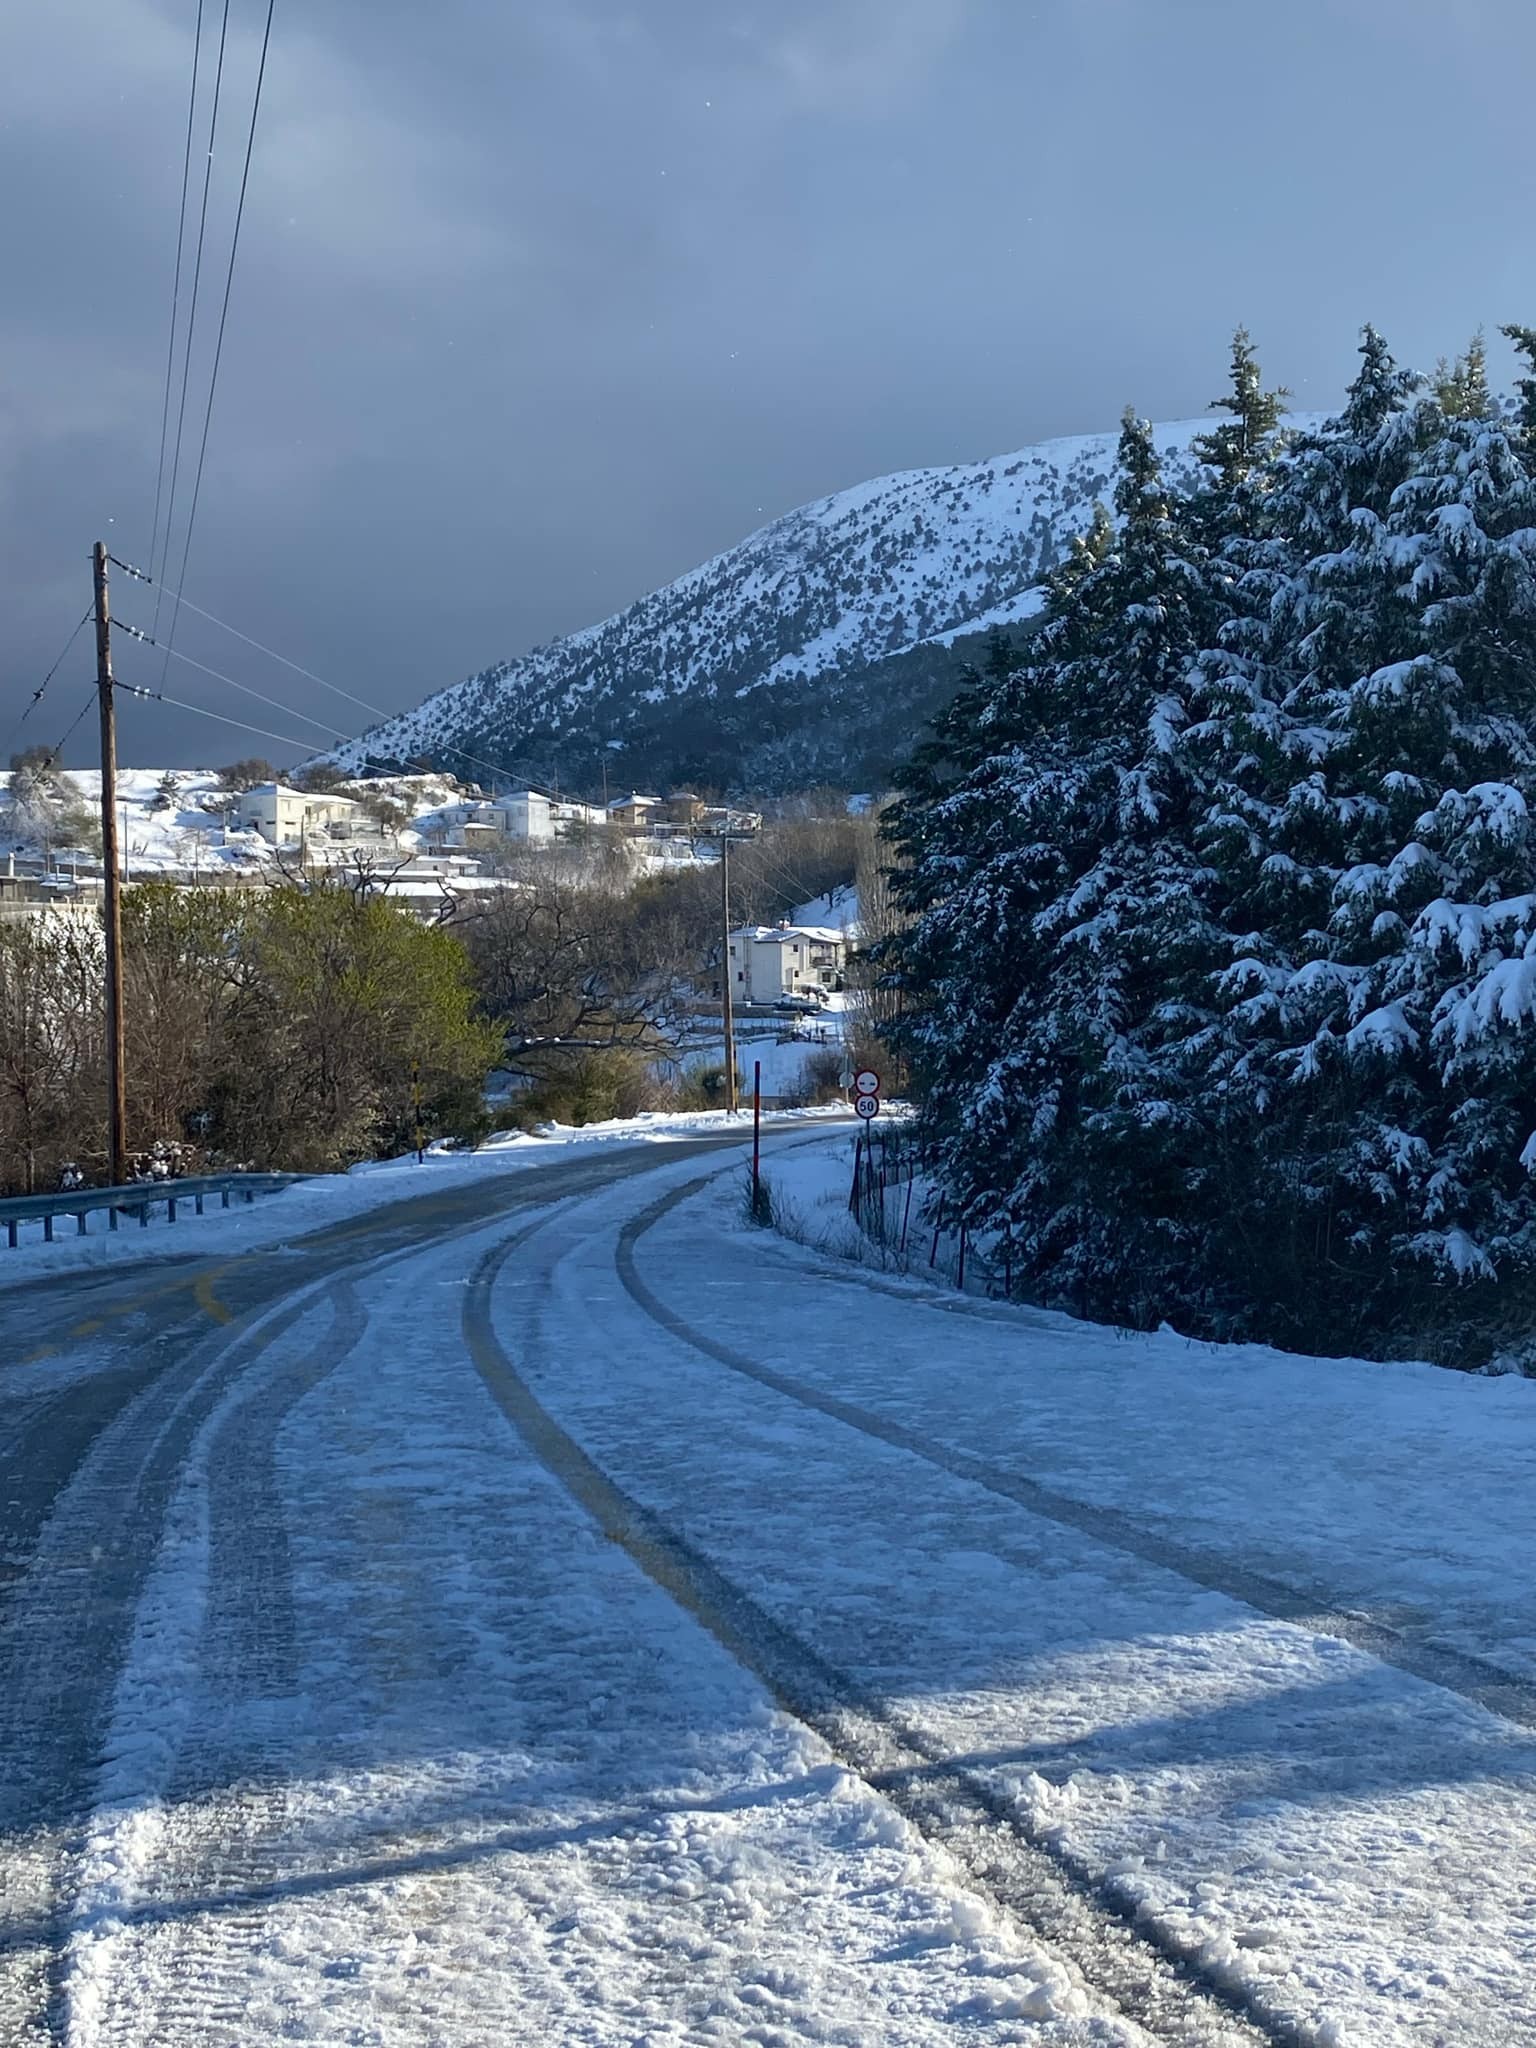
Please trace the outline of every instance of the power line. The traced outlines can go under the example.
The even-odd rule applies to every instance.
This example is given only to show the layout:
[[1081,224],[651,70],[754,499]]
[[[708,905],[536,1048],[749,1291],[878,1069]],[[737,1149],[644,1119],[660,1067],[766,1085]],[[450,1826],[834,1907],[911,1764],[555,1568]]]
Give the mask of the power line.
[[169,552],[179,477],[182,446],[207,218],[230,6],[230,0],[224,0],[208,139],[191,296],[185,342],[175,447],[170,476],[170,488],[162,552],[162,574]]
[[[175,599],[176,604],[189,610],[291,670],[376,717],[386,721],[391,714],[329,681],[264,644],[186,598],[178,592]],[[135,567],[112,555],[113,563],[131,577],[146,584],[154,584],[154,579]]]
[[66,642],[64,648],[45,675],[16,722],[8,738],[4,751],[8,755],[27,720],[45,695],[49,685],[71,650],[82,629],[92,616],[92,608],[88,607]]
[[164,481],[171,393],[174,380],[174,359],[185,236],[204,4],[204,0],[198,0],[191,80],[186,129],[170,325],[168,342],[150,554],[152,564],[158,548],[160,514]]
[[[269,0],[254,92],[243,168],[231,243],[194,483],[177,588],[184,584],[194,531],[230,303],[232,287],[269,48],[275,0]],[[177,631],[178,607],[173,603],[172,618],[162,672],[162,682]]]
[[[161,650],[167,657],[167,665],[170,656],[233,688],[290,716],[313,725],[330,739],[344,741],[346,735],[290,705],[236,679],[175,649],[165,647]],[[115,620],[118,629],[144,644],[151,646],[161,646],[152,636],[121,620]]]
[[313,744],[294,736],[257,727],[249,723],[213,711],[204,706],[179,700],[163,692],[125,683],[119,680],[117,686],[136,698],[162,703],[171,708],[205,717],[228,726],[304,750]]
[[183,597],[177,600],[188,609],[299,675],[353,704],[373,716],[387,720],[390,714],[277,652]]
[[[172,708],[189,711],[264,737],[277,740],[302,750],[315,751],[313,741],[288,734],[269,731],[212,711],[203,706],[184,703],[157,690],[119,683],[135,697],[163,703]],[[219,680],[226,682],[288,714],[318,724],[292,707],[252,690],[215,670],[208,668],[175,649],[175,658],[197,668]],[[114,620],[115,628],[151,645],[159,645],[143,633],[119,620]],[[338,739],[346,738],[321,725],[319,729]],[[487,763],[476,763],[492,774],[501,774]],[[462,754],[462,750],[444,746],[443,751]],[[463,756],[473,762],[475,757]]]
[[52,751],[55,761],[60,758],[66,745],[74,733],[96,705],[98,700],[97,690],[94,686],[81,709],[58,744]]
[[[178,593],[175,602],[288,668],[386,723],[395,715],[355,695],[267,646]],[[511,774],[508,770],[449,743],[438,742],[435,751],[449,754],[495,778]],[[136,580],[158,588],[155,577],[115,556],[109,557],[115,565]],[[173,650],[179,659],[188,659],[177,650]],[[321,725],[321,730],[331,730]]]

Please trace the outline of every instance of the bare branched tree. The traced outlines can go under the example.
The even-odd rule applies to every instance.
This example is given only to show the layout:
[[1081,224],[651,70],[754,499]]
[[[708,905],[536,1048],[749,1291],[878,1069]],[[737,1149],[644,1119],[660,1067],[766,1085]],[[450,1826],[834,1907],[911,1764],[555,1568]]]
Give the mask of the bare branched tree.
[[520,877],[462,916],[456,928],[469,950],[484,1012],[506,1030],[506,1065],[527,1073],[545,1073],[556,1059],[576,1053],[620,1049],[665,1052],[673,1046],[686,960],[658,952],[637,926],[630,898],[612,887],[570,882],[556,866],[529,862]]
[[101,1024],[102,939],[99,927],[71,913],[50,911],[0,923],[0,1190],[26,1194],[55,1190],[67,1165],[100,1166],[105,1156],[105,1119],[102,1111],[104,1052]]

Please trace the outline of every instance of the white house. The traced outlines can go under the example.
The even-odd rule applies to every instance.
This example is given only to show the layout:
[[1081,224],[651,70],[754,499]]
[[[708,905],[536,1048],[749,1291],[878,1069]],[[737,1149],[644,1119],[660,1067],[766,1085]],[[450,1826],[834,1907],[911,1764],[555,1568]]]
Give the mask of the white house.
[[489,799],[462,800],[442,805],[421,829],[428,840],[463,846],[484,846],[496,838],[545,844],[555,836],[552,801],[540,791],[525,789]]
[[790,996],[806,996],[841,989],[847,954],[845,934],[829,927],[778,925],[741,927],[729,934],[729,963],[732,993],[735,1000],[760,1005],[771,1004]]
[[503,830],[508,838],[535,843],[550,842],[555,835],[551,799],[545,794],[530,788],[506,794],[494,799],[494,808],[503,821]]
[[239,797],[235,822],[242,828],[255,830],[275,846],[292,845],[310,834],[337,824],[352,824],[360,808],[354,800],[331,793],[305,792],[274,782],[257,784]]

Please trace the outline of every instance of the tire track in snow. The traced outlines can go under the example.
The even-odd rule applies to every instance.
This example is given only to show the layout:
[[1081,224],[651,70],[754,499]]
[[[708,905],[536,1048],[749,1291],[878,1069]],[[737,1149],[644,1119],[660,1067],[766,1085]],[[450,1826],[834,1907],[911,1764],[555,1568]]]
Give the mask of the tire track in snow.
[[[194,1937],[155,2030],[178,2027],[177,2038],[199,2039],[238,2013],[263,1934],[261,1903],[249,1881],[288,1812],[286,1772],[258,1717],[256,1729],[184,1743],[172,1732],[156,1784],[153,1770],[131,1789],[104,1780],[87,1856],[107,1874],[106,1887],[86,1885],[76,1906],[66,1982],[67,2040],[109,2043],[140,2041],[143,2012],[114,1999],[112,1986],[135,1961],[139,1925],[179,1917],[180,1900],[204,1886],[231,1897],[214,1957],[198,1955]],[[200,1539],[183,1562],[162,1552],[157,1566],[168,1582],[157,1590],[153,1576],[139,1613],[139,1645],[181,1632],[189,1656],[180,1703],[184,1722],[215,1703],[226,1718],[291,1694],[296,1684],[295,1626],[287,1544],[275,1472],[276,1437],[292,1408],[349,1358],[367,1323],[350,1275],[308,1297],[309,1308],[328,1302],[330,1323],[272,1370],[248,1373],[209,1419],[180,1476],[175,1516],[194,1492]],[[147,1729],[176,1715],[157,1708],[153,1659],[142,1655],[127,1664],[117,1698],[117,1747],[131,1755],[144,1749]],[[161,1812],[170,1818],[162,1846],[145,1824]]]
[[1032,1514],[1073,1529],[1106,1546],[1313,1634],[1331,1637],[1526,1728],[1536,1729],[1536,1687],[1482,1660],[1407,1637],[1368,1614],[1331,1608],[1304,1592],[1231,1561],[1151,1532],[1115,1509],[1093,1506],[991,1462],[922,1436],[893,1419],[755,1361],[692,1326],[653,1292],[636,1270],[636,1243],[678,1205],[706,1188],[715,1176],[703,1176],[659,1198],[621,1228],[615,1253],[618,1274],[627,1293],[654,1322],[704,1356],[800,1404],[1024,1508]]
[[[6,1910],[0,1921],[0,2044],[44,2044],[66,2040],[72,1873],[80,1829],[90,1824],[100,1747],[143,1593],[187,1459],[202,1427],[240,1378],[328,1289],[408,1250],[409,1236],[424,1248],[481,1232],[502,1219],[484,1214],[446,1224],[440,1216],[400,1241],[401,1225],[384,1234],[389,1250],[366,1249],[366,1232],[337,1232],[319,1273],[153,1370],[135,1394],[98,1433],[42,1521],[27,1568],[9,1588],[0,1630],[0,1839]],[[542,1216],[573,1195],[607,1184],[613,1164],[596,1161],[577,1170],[558,1169],[543,1186],[519,1187],[502,1213],[535,1208]]]
[[[1201,1972],[1192,1949],[1142,1921],[1134,1908],[932,1741],[779,1623],[692,1544],[620,1488],[543,1406],[511,1360],[495,1330],[491,1294],[511,1245],[489,1251],[475,1270],[462,1312],[466,1347],[490,1394],[534,1455],[635,1565],[762,1682],[782,1709],[814,1730],[839,1759],[937,1846],[1010,1918],[1075,1963],[1093,1993],[1169,2048],[1319,2048],[1313,2034],[1286,2016],[1264,2012],[1242,1991]],[[707,1182],[696,1181],[642,1213],[653,1220]]]
[[0,1810],[9,1914],[0,1934],[0,2040],[9,2043],[62,2039],[62,1959],[67,1941],[66,1880],[74,1833],[89,1806],[92,1775],[117,1671],[134,1626],[139,1588],[151,1566],[181,1466],[198,1431],[234,1380],[305,1311],[303,1302],[270,1312],[257,1325],[195,1347],[188,1357],[163,1370],[102,1430],[50,1514],[25,1577],[14,1589],[0,1644],[0,1750],[7,1772]]
[[[262,1908],[283,1895],[280,1842],[287,1805],[281,1769],[256,1797],[248,1783],[228,1797],[207,1795],[229,1780],[217,1759],[180,1743],[197,1702],[188,1693],[190,1672],[162,1676],[163,1639],[180,1635],[208,1690],[206,1657],[218,1682],[234,1691],[292,1676],[291,1588],[281,1530],[236,1531],[214,1489],[221,1479],[246,1491],[270,1476],[269,1510],[277,1505],[276,1477],[260,1469],[289,1410],[349,1355],[367,1325],[354,1287],[404,1254],[393,1242],[387,1251],[345,1259],[268,1310],[231,1350],[242,1356],[242,1372],[200,1405],[157,1516],[140,1598],[128,1607],[126,1627],[148,1649],[123,1661],[113,1689],[117,1720],[84,1834],[72,1909],[55,1904],[49,1930],[48,2033],[37,2036],[73,2048],[142,2042],[141,2013],[117,2011],[110,1992],[122,1962],[111,1950],[124,1935],[183,1915],[182,1899],[201,1893],[200,1911],[220,1922],[221,1965],[208,1972],[196,1950],[198,1928],[192,1927],[173,2006],[162,2017],[195,2040],[241,2016],[240,1971],[229,1967],[228,1950],[249,1962],[263,1938]],[[334,1334],[261,1384],[249,1385],[264,1355],[292,1326],[329,1297]],[[508,1253],[561,1212],[574,1191],[564,1177],[537,1198],[510,1206],[535,1216],[502,1247]],[[416,1248],[429,1251],[502,1225],[503,1215],[433,1230]],[[157,1810],[171,1803],[194,1811],[199,1821],[186,1841],[187,1811],[178,1814],[178,1837],[161,1856]],[[131,1793],[114,1779],[113,1758],[150,1750]],[[262,1396],[273,1398],[255,1439],[238,1431]],[[188,1574],[197,1611],[191,1631],[176,1610],[188,1597]],[[158,1602],[152,1574],[163,1563],[169,1584]],[[276,1614],[260,1611],[274,1590],[280,1600]],[[125,1687],[136,1683],[142,1698],[125,1701]],[[246,1757],[258,1772],[272,1758]],[[574,1192],[592,1191],[583,1175]]]
[[[201,2042],[243,2039],[244,1989],[269,1936],[267,1912],[293,1896],[335,1885],[332,1872],[294,1868],[287,1756],[283,1734],[270,1749],[220,1742],[217,1732],[179,1754],[164,1790],[165,1802],[176,1809],[174,1834],[163,1853],[136,1873],[131,1895],[113,1901],[105,1932],[123,1950],[98,1968],[102,1983],[88,1988],[63,2038],[70,2048],[137,2048],[146,2038]],[[298,1651],[288,1553],[275,1462],[277,1435],[295,1405],[344,1363],[367,1332],[368,1315],[354,1291],[360,1282],[403,1256],[395,1248],[347,1266],[331,1291],[336,1313],[334,1335],[280,1369],[272,1384],[228,1407],[206,1448],[207,1582],[199,1663],[204,1698],[236,1711],[259,1704],[298,1684]],[[360,1865],[348,1885],[431,1874],[431,1852],[393,1853]],[[561,1213],[573,1194],[564,1184],[531,1207],[535,1214],[496,1249],[507,1258]],[[147,2038],[143,2003],[113,2001],[109,1985],[125,1976],[152,1982],[162,1995]],[[138,1944],[168,1923],[176,1930],[175,1966],[144,1966]],[[495,1217],[434,1236],[419,1248],[428,1251],[509,1220]]]
[[[240,1970],[228,1967],[230,1950],[252,1957],[263,1934],[262,1908],[284,1895],[284,1774],[258,1747],[237,1758],[181,1744],[179,1731],[196,1706],[187,1693],[195,1672],[204,1694],[236,1705],[256,1687],[277,1694],[292,1677],[291,1589],[271,1459],[282,1418],[351,1351],[367,1320],[352,1290],[369,1275],[416,1251],[430,1251],[522,1221],[500,1248],[506,1256],[578,1198],[665,1162],[647,1154],[562,1166],[519,1187],[488,1213],[468,1214],[456,1203],[405,1230],[395,1218],[376,1234],[347,1225],[321,1235],[327,1256],[320,1272],[203,1347],[176,1370],[175,1431],[160,1408],[156,1489],[147,1513],[134,1515],[130,1488],[119,1511],[134,1544],[133,1591],[110,1603],[116,1647],[97,1661],[90,1706],[78,1716],[73,1777],[55,1776],[58,1811],[47,1864],[0,1932],[0,2048],[19,2042],[140,2042],[139,2015],[116,2012],[110,1990],[121,1971],[114,1941],[165,1920],[217,1919],[222,1962],[204,1980],[199,1927],[190,1924],[175,2005],[164,2017],[194,2040],[240,2019]],[[143,1631],[162,1543],[174,1537],[184,1552],[169,1577],[198,1577],[187,1673],[157,1694],[157,1657],[136,1673],[124,1652]],[[133,1790],[141,1808],[177,1807],[177,1834],[162,1855],[153,1823],[141,1834],[113,1822],[126,1806],[124,1789],[89,1768],[115,1704],[120,1749],[157,1752]],[[269,1347],[329,1295],[336,1316],[334,1337],[269,1375],[258,1370]],[[38,1637],[47,1651],[67,1654],[71,1630],[50,1633],[46,1604],[36,1603]],[[85,1868],[70,1887],[65,1825],[86,1836]],[[705,1140],[670,1149],[670,1157],[716,1151],[721,1140]],[[8,2029],[7,1962],[17,1983],[15,2035]],[[136,1711],[122,1694],[134,1677],[146,1692]],[[243,1523],[230,1489],[255,1513],[256,1527]],[[157,1604],[167,1610],[189,1590],[181,1584]],[[230,1763],[247,1770],[244,1783],[231,1783]],[[17,1846],[4,1841],[9,1879]],[[170,1527],[184,1506],[187,1529]],[[103,1930],[108,1946],[91,1954]]]

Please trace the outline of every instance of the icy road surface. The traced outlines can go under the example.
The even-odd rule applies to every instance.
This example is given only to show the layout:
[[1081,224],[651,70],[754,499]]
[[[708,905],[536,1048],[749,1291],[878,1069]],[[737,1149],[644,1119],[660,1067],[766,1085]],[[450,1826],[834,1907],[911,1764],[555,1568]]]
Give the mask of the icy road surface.
[[[1536,1387],[1139,1340],[866,1278],[740,1224],[736,1152],[688,1140],[482,1176],[219,1262],[93,1272],[0,1295],[0,2044],[641,2044],[1296,2043],[1312,2048],[1536,2045],[1536,1596],[1531,1585]],[[769,1142],[788,1175],[827,1149],[799,1132]]]

